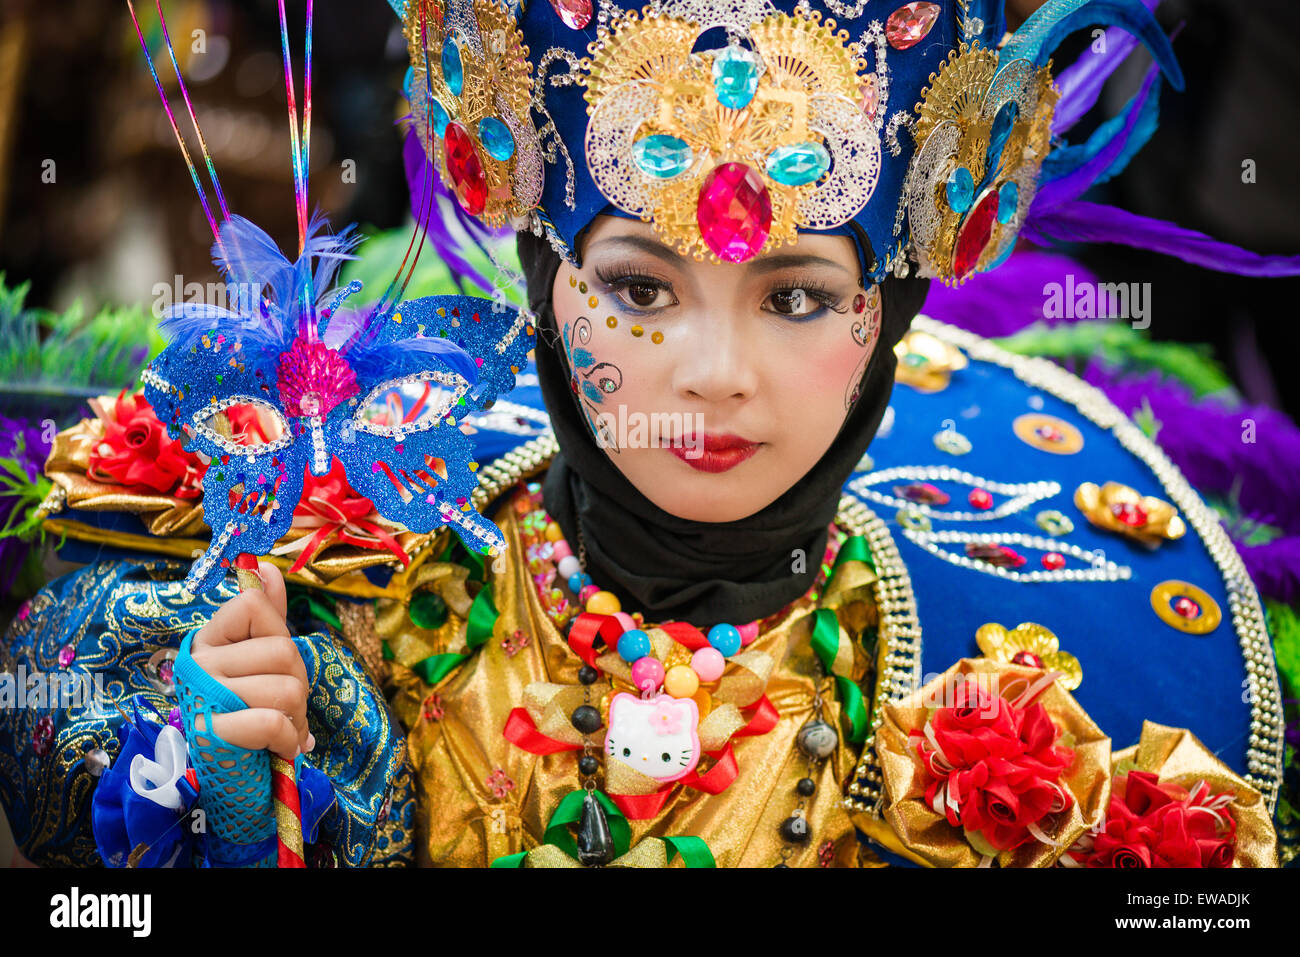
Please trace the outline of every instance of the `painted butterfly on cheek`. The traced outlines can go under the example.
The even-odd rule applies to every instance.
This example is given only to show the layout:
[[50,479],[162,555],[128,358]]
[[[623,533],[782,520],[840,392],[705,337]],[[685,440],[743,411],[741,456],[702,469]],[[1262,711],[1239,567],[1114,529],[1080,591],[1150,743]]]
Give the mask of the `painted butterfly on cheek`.
[[[307,471],[324,476],[338,457],[352,486],[385,517],[419,533],[450,525],[468,549],[493,555],[505,542],[498,528],[475,512],[469,499],[477,485],[471,440],[457,426],[469,412],[482,410],[511,388],[534,343],[535,329],[527,315],[485,299],[462,296],[433,296],[368,310],[350,310],[343,303],[362,288],[358,281],[334,291],[332,281],[359,241],[354,233],[326,234],[322,218],[312,220],[299,260],[290,262],[266,233],[246,219],[234,215],[223,223],[213,257],[230,283],[230,308],[187,302],[171,308],[160,325],[169,345],[143,373],[146,397],[174,435],[211,461],[203,479],[205,519],[213,531],[212,543],[191,569],[185,587],[195,592],[215,586],[239,553],[266,554],[290,527]],[[237,405],[254,407],[268,437],[234,439],[223,412]],[[398,417],[391,410],[409,405],[412,411]],[[413,392],[421,397],[413,404],[402,399]]]

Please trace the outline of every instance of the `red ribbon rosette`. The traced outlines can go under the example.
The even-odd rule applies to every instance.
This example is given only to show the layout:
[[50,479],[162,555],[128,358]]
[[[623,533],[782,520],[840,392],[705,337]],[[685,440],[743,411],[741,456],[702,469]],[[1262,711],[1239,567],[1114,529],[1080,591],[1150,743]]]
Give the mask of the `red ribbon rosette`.
[[1215,757],[1194,735],[1184,729],[1170,728],[1147,721],[1138,745],[1113,755],[1114,778],[1105,817],[1077,839],[1057,863],[1066,867],[1111,868],[1216,868],[1277,866],[1276,839],[1271,817],[1261,794]]
[[1024,866],[1049,866],[1099,818],[1109,792],[1110,742],[1050,673],[983,659],[964,660],[905,700],[886,705],[877,738],[886,802],[883,815],[893,831],[894,849],[914,860],[932,866]]
[[128,493],[168,495],[187,500],[202,496],[201,481],[206,467],[195,455],[185,450],[181,441],[172,439],[142,394],[127,395],[124,389],[110,407],[97,405],[96,412],[103,429],[103,435],[90,450],[87,477],[96,482],[121,486]]

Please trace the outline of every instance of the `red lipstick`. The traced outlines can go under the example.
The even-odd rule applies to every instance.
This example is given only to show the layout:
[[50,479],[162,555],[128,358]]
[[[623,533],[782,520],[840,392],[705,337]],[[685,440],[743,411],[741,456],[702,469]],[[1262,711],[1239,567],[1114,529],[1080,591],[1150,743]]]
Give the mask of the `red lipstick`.
[[696,470],[713,473],[724,472],[738,465],[756,453],[762,443],[755,442],[733,434],[706,434],[702,436],[690,435],[675,440],[666,448],[673,454]]

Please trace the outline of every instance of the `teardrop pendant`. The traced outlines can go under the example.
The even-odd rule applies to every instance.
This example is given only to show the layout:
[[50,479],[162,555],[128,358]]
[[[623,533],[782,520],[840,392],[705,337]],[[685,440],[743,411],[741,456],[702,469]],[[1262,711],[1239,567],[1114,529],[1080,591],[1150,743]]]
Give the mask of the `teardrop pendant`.
[[602,867],[612,862],[615,856],[613,841],[604,809],[589,791],[585,796],[577,836],[578,861],[583,865],[590,867]]

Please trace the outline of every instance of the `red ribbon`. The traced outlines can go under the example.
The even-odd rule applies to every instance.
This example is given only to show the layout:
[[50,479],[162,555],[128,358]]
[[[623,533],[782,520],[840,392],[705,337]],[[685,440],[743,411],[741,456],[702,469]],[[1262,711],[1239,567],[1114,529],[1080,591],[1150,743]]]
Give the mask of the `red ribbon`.
[[662,810],[673,790],[675,784],[691,787],[712,795],[720,794],[732,784],[738,775],[738,764],[730,743],[720,751],[706,753],[709,757],[717,759],[715,765],[703,775],[693,771],[676,782],[670,782],[657,791],[644,795],[608,793],[608,795],[629,820],[646,820],[657,816]]
[[733,733],[732,737],[756,736],[765,734],[775,728],[779,718],[779,712],[765,695],[754,704],[742,709],[742,714],[752,708],[754,712],[744,727]]
[[587,665],[596,668],[596,661],[600,653],[596,646],[597,639],[601,640],[606,648],[616,648],[619,636],[623,633],[623,625],[612,615],[606,615],[583,612],[575,620],[571,626],[568,635],[568,642],[571,648]]
[[304,487],[300,501],[294,512],[294,524],[300,528],[319,523],[319,527],[307,542],[289,572],[299,572],[320,549],[332,540],[369,549],[386,549],[404,564],[409,564],[410,558],[392,534],[368,519],[377,512],[372,502],[358,494],[347,482],[345,469],[339,460],[335,459],[327,476],[315,476],[308,471],[304,478]]
[[533,720],[525,708],[514,708],[510,713],[503,734],[506,739],[517,746],[531,753],[543,755],[582,749],[583,744],[568,744],[549,737],[538,731]]
[[667,622],[658,626],[666,632],[678,643],[692,651],[699,650],[710,646],[707,637],[700,629],[686,622]]

